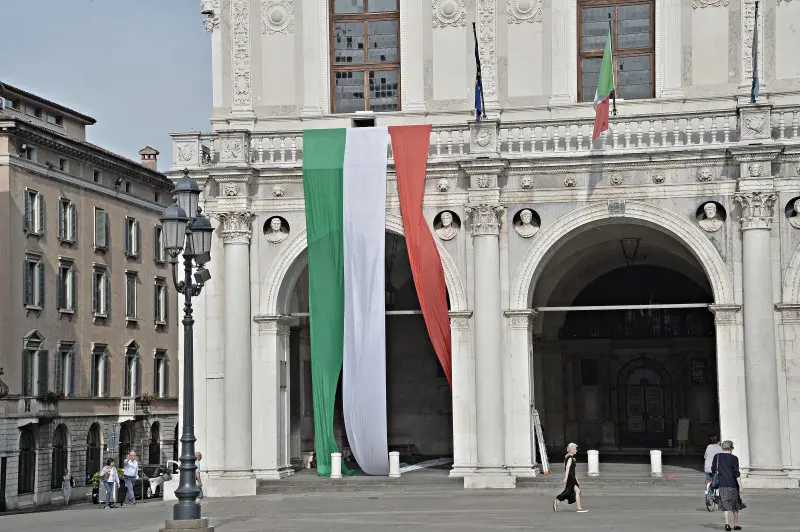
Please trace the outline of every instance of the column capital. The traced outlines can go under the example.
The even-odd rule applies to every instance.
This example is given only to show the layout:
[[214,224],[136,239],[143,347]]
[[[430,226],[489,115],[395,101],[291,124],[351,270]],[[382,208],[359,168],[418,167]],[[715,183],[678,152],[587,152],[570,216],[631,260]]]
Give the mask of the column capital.
[[473,314],[473,311],[451,311],[449,313],[451,329],[458,330],[468,330],[470,327],[470,320]]
[[713,304],[709,305],[709,309],[714,315],[716,326],[725,325],[735,325],[738,312],[741,310],[741,305],[717,305]]
[[534,320],[539,313],[537,311],[530,309],[523,310],[508,310],[504,312],[509,328],[514,329],[523,329],[527,330],[531,328]]
[[258,330],[260,335],[273,334],[279,336],[288,336],[290,333],[290,327],[293,321],[291,317],[280,315],[258,315],[253,317],[253,321],[258,325]]
[[504,206],[496,204],[479,204],[477,205],[467,205],[466,212],[471,216],[472,220],[471,229],[474,236],[498,236],[500,229],[500,218],[505,210]]
[[773,211],[774,205],[777,199],[777,194],[770,192],[749,192],[747,193],[736,193],[735,198],[742,208],[742,215],[740,221],[742,230],[755,229],[770,229],[773,218]]
[[781,322],[784,324],[800,324],[800,304],[775,304],[775,310],[781,313]]
[[220,234],[223,240],[224,244],[249,244],[252,232],[251,227],[251,223],[255,216],[254,213],[247,211],[238,211],[234,212],[227,212],[215,213],[212,215],[220,221]]

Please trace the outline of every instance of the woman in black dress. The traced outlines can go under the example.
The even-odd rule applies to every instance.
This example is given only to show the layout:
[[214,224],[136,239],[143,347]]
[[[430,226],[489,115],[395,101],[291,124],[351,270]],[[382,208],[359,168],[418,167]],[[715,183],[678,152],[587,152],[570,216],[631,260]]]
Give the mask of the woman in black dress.
[[577,445],[571,442],[567,447],[567,453],[564,460],[565,474],[562,482],[565,486],[564,490],[553,500],[553,510],[557,511],[560,502],[566,501],[570,504],[577,503],[577,512],[582,513],[587,511],[582,508],[581,501],[581,492],[580,487],[577,481],[575,472],[576,468],[576,461]]
[[734,447],[732,441],[727,440],[722,443],[722,453],[717,453],[712,462],[712,475],[717,474],[720,501],[719,505],[724,514],[725,530],[730,532],[729,512],[733,512],[734,522],[734,530],[743,530],[739,524],[739,511],[747,507],[740,498],[743,490],[740,474],[738,457],[732,454]]

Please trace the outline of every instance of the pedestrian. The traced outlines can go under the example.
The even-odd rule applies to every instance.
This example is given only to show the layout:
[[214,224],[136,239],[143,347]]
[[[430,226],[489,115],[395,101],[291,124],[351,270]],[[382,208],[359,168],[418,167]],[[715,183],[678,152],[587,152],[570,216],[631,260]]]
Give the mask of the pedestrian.
[[575,472],[576,468],[576,462],[577,444],[573,443],[569,443],[567,447],[567,453],[564,460],[564,478],[561,482],[566,485],[564,489],[553,501],[553,512],[557,511],[559,504],[564,501],[568,501],[569,504],[577,503],[577,513],[584,513],[588,511],[582,508],[580,487],[577,481]]
[[195,464],[195,477],[196,483],[199,489],[200,490],[196,499],[196,503],[199,504],[204,498],[204,494],[202,488],[203,484],[201,478],[201,466],[200,462],[202,459],[202,453],[198,451],[195,454],[196,459]]
[[128,457],[124,462],[123,472],[126,489],[126,494],[125,499],[122,504],[123,508],[128,503],[135,505],[136,501],[134,493],[134,485],[138,472],[139,465],[136,459],[136,454],[134,451],[130,451]]
[[68,469],[65,469],[62,479],[62,491],[64,499],[64,504],[68,506],[71,495],[72,488],[74,487],[74,479],[70,473]]
[[746,507],[741,498],[743,490],[740,474],[738,457],[732,454],[734,446],[732,441],[726,440],[721,444],[722,452],[716,455],[712,463],[712,475],[716,474],[720,500],[719,506],[723,511],[726,531],[731,531],[729,519],[729,512],[733,513],[734,526],[732,530],[743,530],[739,524],[739,512]]
[[709,486],[712,479],[711,469],[714,456],[722,451],[722,447],[720,445],[720,438],[715,435],[709,438],[709,444],[706,449],[704,455],[704,471],[706,479],[706,495],[708,492]]
[[112,500],[112,491],[119,487],[120,483],[118,473],[115,465],[115,461],[111,458],[109,458],[100,473],[100,479],[106,489],[105,498],[105,509],[113,508],[114,506],[115,496]]

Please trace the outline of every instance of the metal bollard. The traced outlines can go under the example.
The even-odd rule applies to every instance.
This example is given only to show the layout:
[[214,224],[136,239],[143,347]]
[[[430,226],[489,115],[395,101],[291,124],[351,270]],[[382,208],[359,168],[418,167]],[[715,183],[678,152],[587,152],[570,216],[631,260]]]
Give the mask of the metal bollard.
[[401,478],[400,467],[400,463],[399,452],[389,452],[389,478]]
[[650,476],[655,477],[663,477],[662,462],[662,450],[651,450],[650,453],[651,471]]
[[331,454],[331,472],[330,479],[342,479],[341,469],[341,465],[342,453],[336,452]]
[[593,477],[597,477],[600,475],[599,470],[599,450],[587,450],[588,462],[588,476]]

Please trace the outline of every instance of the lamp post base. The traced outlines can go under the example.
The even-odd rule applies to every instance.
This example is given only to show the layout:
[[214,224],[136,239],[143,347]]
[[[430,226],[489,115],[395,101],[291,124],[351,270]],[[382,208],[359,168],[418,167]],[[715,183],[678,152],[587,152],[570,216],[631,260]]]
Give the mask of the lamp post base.
[[206,517],[201,519],[191,520],[166,520],[164,528],[161,528],[159,532],[214,532],[214,527],[209,525],[209,521]]

